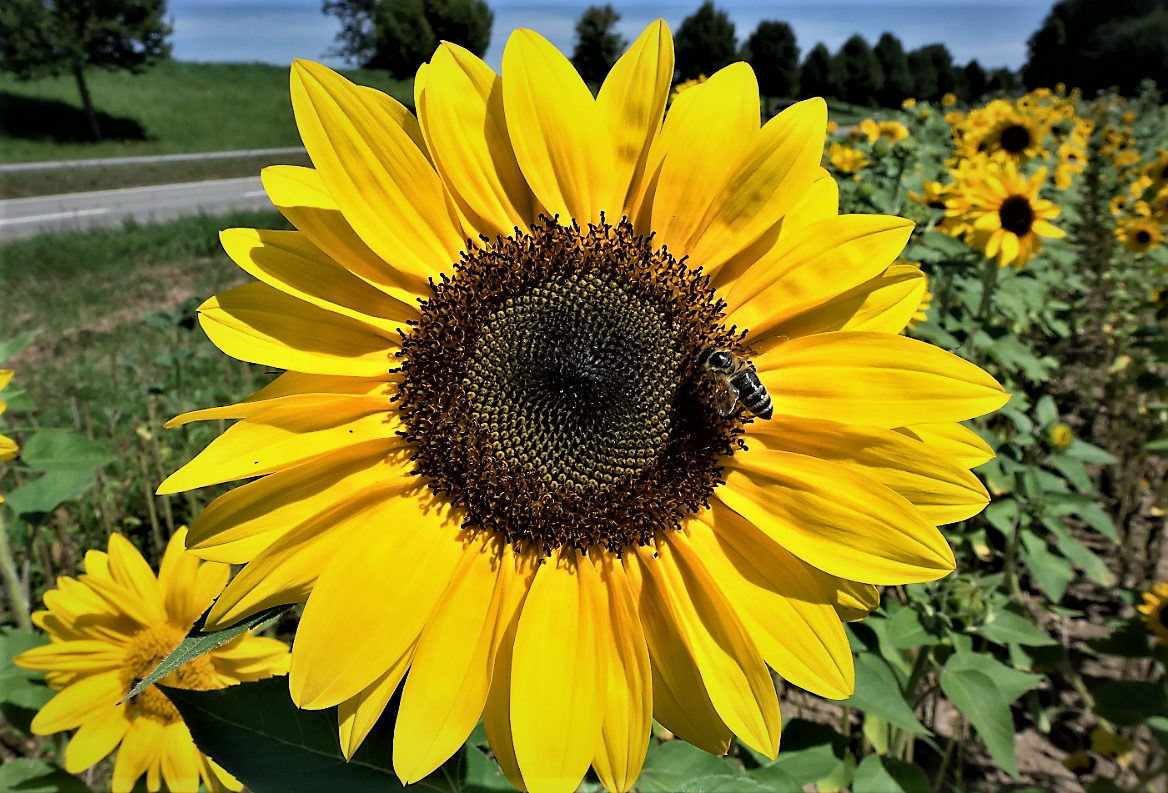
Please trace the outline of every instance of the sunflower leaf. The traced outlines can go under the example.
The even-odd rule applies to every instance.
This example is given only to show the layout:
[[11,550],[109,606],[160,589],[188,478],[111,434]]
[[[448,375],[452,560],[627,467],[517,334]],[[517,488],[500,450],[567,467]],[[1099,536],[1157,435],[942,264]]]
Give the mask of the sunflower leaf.
[[253,628],[260,627],[273,620],[285,611],[291,608],[291,604],[284,604],[269,608],[257,613],[228,628],[208,633],[200,632],[203,619],[199,621],[178,646],[147,675],[134,685],[129,692],[118,704],[132,698],[180,667],[194,659],[234,639]]
[[0,791],[21,791],[25,793],[89,793],[90,789],[78,778],[69,774],[63,769],[44,761],[21,758],[16,758],[0,765]]
[[1018,777],[1014,740],[1014,729],[1008,701],[991,677],[977,670],[969,668],[950,668],[948,664],[939,675],[939,682],[942,690],[946,696],[969,721],[981,737],[994,760],[1011,776]]

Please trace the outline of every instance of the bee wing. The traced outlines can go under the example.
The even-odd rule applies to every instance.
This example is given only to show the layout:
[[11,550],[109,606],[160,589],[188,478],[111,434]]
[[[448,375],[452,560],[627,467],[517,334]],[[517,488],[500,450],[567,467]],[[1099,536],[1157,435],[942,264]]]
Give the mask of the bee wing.
[[719,414],[723,416],[727,416],[734,412],[739,396],[738,391],[732,384],[728,378],[717,378],[714,383],[714,405]]

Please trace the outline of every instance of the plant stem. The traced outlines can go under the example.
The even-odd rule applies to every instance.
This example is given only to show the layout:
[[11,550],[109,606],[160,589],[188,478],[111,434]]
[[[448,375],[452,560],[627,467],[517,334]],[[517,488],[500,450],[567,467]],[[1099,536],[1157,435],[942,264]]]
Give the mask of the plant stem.
[[29,604],[22,593],[13,558],[8,540],[2,512],[0,512],[0,573],[3,577],[11,605],[11,609],[19,629],[25,632],[32,632],[32,626],[29,613]]
[[982,294],[976,318],[976,327],[972,329],[967,340],[966,358],[978,364],[980,356],[976,354],[974,341],[978,331],[985,325],[988,318],[993,296],[997,285],[999,267],[994,259],[987,258],[985,262],[982,277]]

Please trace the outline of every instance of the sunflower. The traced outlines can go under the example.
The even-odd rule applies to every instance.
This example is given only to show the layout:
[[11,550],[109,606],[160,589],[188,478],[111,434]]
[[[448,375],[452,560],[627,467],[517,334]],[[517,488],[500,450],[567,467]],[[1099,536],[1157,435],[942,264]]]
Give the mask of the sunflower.
[[1012,162],[1008,161],[1000,163],[988,163],[983,173],[974,176],[957,188],[958,197],[948,202],[947,218],[966,235],[966,243],[984,251],[987,257],[996,259],[1000,267],[1010,264],[1020,268],[1042,248],[1042,238],[1062,238],[1065,233],[1047,221],[1061,214],[1058,205],[1038,197],[1047,172],[1045,167],[1041,168],[1028,180],[1018,174]]
[[1137,611],[1142,614],[1147,631],[1158,637],[1160,641],[1168,641],[1168,582],[1153,585],[1152,590],[1143,594],[1143,604],[1137,606]]
[[910,97],[903,100],[901,104],[902,109],[906,110],[910,110],[916,108],[917,102],[915,98]]
[[[909,239],[912,223],[896,217],[838,214],[838,186],[820,166],[827,114],[821,98],[795,104],[760,127],[758,87],[750,65],[736,62],[682,93],[662,123],[674,62],[670,31],[657,20],[614,65],[595,99],[566,58],[531,30],[510,35],[500,77],[468,51],[444,42],[415,80],[417,119],[392,99],[311,62],[296,62],[291,73],[295,118],[316,170],[281,165],[264,170],[265,189],[297,231],[228,230],[221,237],[230,256],[260,281],[225,292],[202,305],[199,319],[211,340],[229,355],[289,371],[243,403],[180,416],[170,426],[208,417],[240,420],[159,488],[168,494],[236,479],[254,479],[215,500],[192,526],[188,546],[203,558],[245,565],[207,616],[216,629],[276,603],[305,602],[289,674],[291,696],[304,709],[339,707],[340,744],[351,757],[401,683],[393,749],[395,771],[405,784],[424,778],[462,745],[481,716],[495,756],[512,782],[535,793],[575,790],[590,764],[608,791],[628,791],[638,777],[654,718],[678,736],[713,753],[726,753],[732,734],[768,757],[776,756],[781,722],[770,669],[809,691],[839,699],[854,690],[851,654],[840,620],[860,618],[879,602],[876,585],[937,579],[955,568],[951,550],[936,527],[980,512],[989,497],[967,467],[985,445],[959,422],[1003,406],[1008,397],[988,374],[954,355],[899,334],[920,304],[921,273],[885,272]],[[740,365],[743,401],[698,362]]]
[[1148,163],[1143,170],[1143,175],[1148,181],[1148,187],[1154,194],[1168,187],[1168,150],[1160,149],[1156,160]]
[[1110,200],[1110,211],[1113,216],[1119,216],[1123,214],[1131,204],[1133,200],[1130,195],[1122,193],[1118,193]]
[[1149,217],[1134,217],[1117,223],[1115,230],[1116,238],[1130,251],[1137,253],[1144,253],[1159,245],[1164,239],[1164,234],[1158,222]]
[[828,157],[833,167],[839,172],[845,174],[854,174],[861,170],[868,165],[869,161],[860,150],[833,141],[829,147]]
[[[184,550],[187,529],[181,528],[170,539],[157,578],[136,548],[121,535],[111,535],[107,553],[94,550],[86,552],[84,576],[58,578],[58,588],[43,595],[47,610],[33,613],[33,623],[48,633],[52,643],[22,653],[13,660],[19,667],[47,672],[46,681],[59,692],[35,715],[31,731],[42,736],[79,727],[65,750],[66,769],[72,774],[85,770],[121,745],[113,771],[113,793],[128,793],[144,773],[152,793],[165,781],[170,793],[196,793],[203,784],[209,791],[240,790],[242,785],[197,749],[181,716],[161,690],[152,685],[126,703],[115,704],[129,692],[135,680],[144,677],[175,648],[228,582],[229,565],[202,562]],[[244,634],[191,662],[159,681],[165,686],[210,691],[287,672],[290,654],[283,642]]]
[[941,103],[943,107],[951,107],[955,106],[957,102],[957,98],[955,94],[951,92],[946,92],[941,99]]
[[908,195],[911,200],[934,209],[946,209],[946,200],[950,197],[952,190],[952,185],[947,186],[935,181],[925,180],[922,185],[922,192],[918,194],[910,191]]
[[[15,458],[18,450],[17,444],[10,438],[0,434],[0,464]],[[13,370],[0,370],[0,391],[1,393],[11,380],[14,374]],[[7,408],[7,403],[0,399],[0,414],[3,414]],[[0,493],[0,503],[3,503],[3,497]]]
[[1074,439],[1074,434],[1070,427],[1064,423],[1059,422],[1050,427],[1048,434],[1048,439],[1051,446],[1058,450],[1063,450],[1070,446]]

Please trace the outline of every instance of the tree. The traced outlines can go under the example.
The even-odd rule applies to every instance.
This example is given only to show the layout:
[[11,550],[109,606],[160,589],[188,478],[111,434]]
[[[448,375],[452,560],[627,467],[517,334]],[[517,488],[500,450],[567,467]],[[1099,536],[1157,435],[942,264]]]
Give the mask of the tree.
[[938,75],[931,54],[923,48],[919,48],[908,53],[907,60],[915,84],[916,98],[931,101],[939,99],[942,93],[939,89]]
[[856,105],[872,105],[878,102],[877,95],[883,86],[884,80],[883,70],[871,49],[863,37],[857,34],[847,40],[836,55],[837,69],[842,85],[843,100]]
[[959,70],[955,67],[951,53],[944,44],[936,43],[921,48],[930,58],[937,77],[937,91],[940,96],[949,93],[956,93],[959,81],[957,74]]
[[884,73],[884,83],[877,96],[883,107],[899,107],[904,99],[914,96],[915,87],[912,73],[909,68],[907,57],[900,41],[895,35],[886,32],[881,35],[873,51]]
[[798,94],[800,77],[799,50],[794,32],[786,22],[764,20],[760,22],[747,41],[743,51],[744,59],[751,64],[758,80],[760,93],[764,99],[782,97],[793,97]]
[[489,46],[494,14],[484,0],[324,0],[323,13],[337,16],[341,23],[332,54],[349,60],[365,68],[387,69],[397,79],[411,79],[421,64],[427,61],[441,41],[448,41],[463,47],[481,57]]
[[101,139],[101,130],[84,74],[86,68],[92,67],[141,73],[156,62],[170,56],[170,46],[166,39],[173,30],[164,20],[165,0],[5,0],[0,9],[0,70],[12,73],[21,80],[71,73],[74,77],[94,139]]
[[628,42],[614,29],[621,16],[609,3],[604,6],[591,6],[583,12],[575,26],[576,36],[576,44],[571,60],[585,82],[591,84],[601,84],[622,53],[628,46]]
[[987,92],[988,84],[988,78],[986,73],[977,60],[973,59],[965,66],[963,70],[968,88],[969,96],[964,98],[970,102],[974,102]]
[[1014,93],[1017,88],[1017,79],[1014,73],[1005,68],[998,68],[990,72],[987,84],[987,92],[999,92]]
[[705,0],[697,10],[682,21],[674,38],[675,60],[678,80],[694,79],[703,74],[708,76],[737,60],[737,46],[734,26],[725,11],[715,9],[712,0]]
[[819,96],[826,98],[840,98],[841,94],[840,81],[836,62],[822,41],[809,52],[802,65],[800,83],[800,98],[807,98]]

